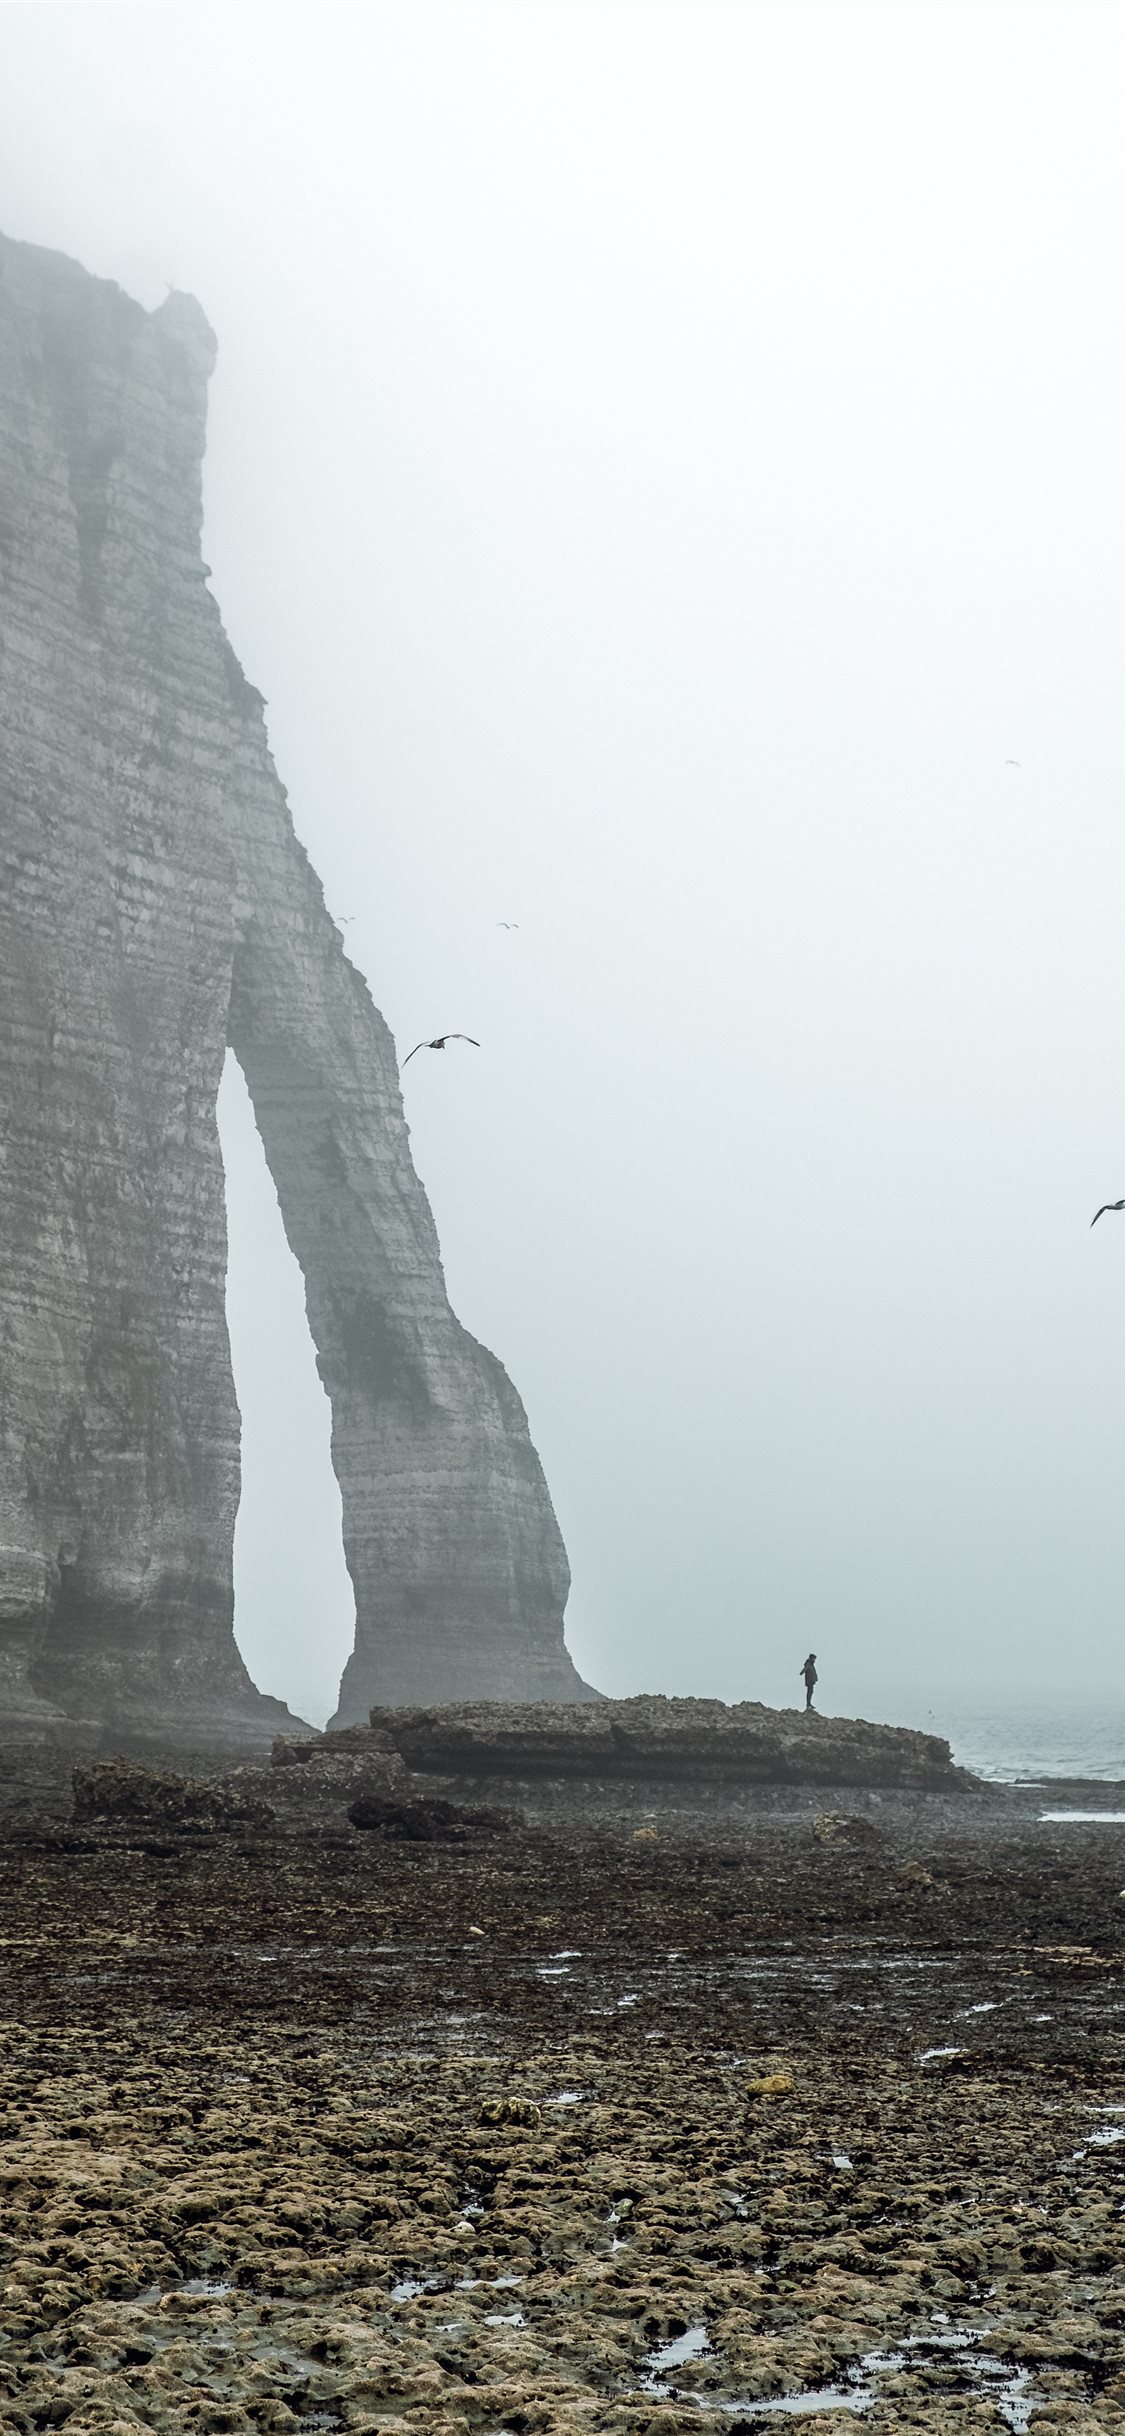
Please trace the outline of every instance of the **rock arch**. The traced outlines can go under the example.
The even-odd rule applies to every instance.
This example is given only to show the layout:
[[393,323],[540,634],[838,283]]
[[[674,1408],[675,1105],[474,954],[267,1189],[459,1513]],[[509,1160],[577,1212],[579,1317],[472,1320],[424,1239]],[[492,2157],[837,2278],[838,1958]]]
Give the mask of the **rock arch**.
[[200,554],[201,465],[214,338],[193,299],[174,294],[153,314],[62,256],[0,239],[0,1413],[0,1715],[34,1729],[59,1717],[256,1736],[278,1711],[255,1693],[233,1643],[232,1539],[238,1491],[238,1424],[223,1306],[226,1233],[215,1102],[228,1043],[245,1074],[290,1241],[303,1270],[317,1361],[329,1395],[358,1635],[341,1691],[341,1722],[379,1702],[588,1696],[563,1645],[567,1557],[518,1394],[498,1361],[463,1329],[448,1305],[432,1214],[410,1159],[392,1040],[327,911],[270,757],[261,702],[226,639]]

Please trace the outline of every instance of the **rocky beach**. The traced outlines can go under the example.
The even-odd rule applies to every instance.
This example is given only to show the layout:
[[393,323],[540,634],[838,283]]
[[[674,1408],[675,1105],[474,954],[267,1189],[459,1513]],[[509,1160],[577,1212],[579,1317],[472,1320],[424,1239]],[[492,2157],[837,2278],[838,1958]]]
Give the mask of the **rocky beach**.
[[765,2429],[799,2416],[820,2430],[1125,2430],[1125,1824],[1043,1824],[1044,1793],[768,1786],[707,1805],[683,1789],[632,1788],[630,1804],[466,1808],[417,1777],[373,1799],[366,1828],[348,1818],[351,1761],[322,1752],[318,1765],[236,1770],[203,1808],[98,1796],[12,1799],[0,1839],[2,2082],[0,2086],[0,2428],[4,2431],[348,2430],[354,2436],[584,2436]]

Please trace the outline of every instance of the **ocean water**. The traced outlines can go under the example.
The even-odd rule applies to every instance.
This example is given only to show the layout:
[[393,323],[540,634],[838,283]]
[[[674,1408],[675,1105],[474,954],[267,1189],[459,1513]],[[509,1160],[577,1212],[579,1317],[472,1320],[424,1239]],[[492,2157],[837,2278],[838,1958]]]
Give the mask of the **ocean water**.
[[1103,1701],[1064,1698],[944,1697],[938,1694],[899,1702],[883,1709],[888,1720],[942,1735],[950,1742],[955,1762],[988,1779],[1004,1782],[1034,1782],[1042,1778],[1074,1778],[1125,1783],[1125,1692],[1114,1691]]

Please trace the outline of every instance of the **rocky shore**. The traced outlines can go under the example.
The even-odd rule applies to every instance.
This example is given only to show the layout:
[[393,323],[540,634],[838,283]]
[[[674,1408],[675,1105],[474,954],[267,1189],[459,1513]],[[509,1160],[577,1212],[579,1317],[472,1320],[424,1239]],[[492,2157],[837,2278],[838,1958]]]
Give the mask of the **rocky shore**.
[[311,1807],[332,1787],[369,1781],[389,1792],[411,1785],[462,1800],[512,1806],[529,1821],[568,1831],[575,1817],[619,1827],[659,1815],[666,1824],[731,1827],[761,1815],[764,1801],[786,1809],[822,1807],[827,1791],[854,1807],[894,1794],[963,1807],[966,1799],[990,1799],[990,1789],[953,1763],[947,1741],[918,1731],[804,1710],[776,1710],[757,1703],[646,1695],[591,1703],[463,1703],[424,1707],[373,1707],[368,1722],[314,1736],[281,1735],[274,1743],[271,1788],[290,1807]]
[[826,1716],[814,1709],[777,1710],[756,1702],[645,1695],[593,1704],[476,1702],[432,1707],[374,1707],[369,1714],[372,1742],[395,1750],[409,1769],[465,1781],[542,1786],[544,1780],[750,1785],[787,1783],[892,1787],[944,1791],[964,1790],[970,1781],[952,1762],[949,1744],[937,1736],[847,1717]]
[[78,1819],[11,1813],[0,1841],[0,2431],[348,2430],[352,2436],[661,2436],[689,2430],[763,2431],[798,2414],[819,2431],[1125,2431],[1125,1827],[1040,1825],[1037,1804],[842,1794],[812,1813],[768,1796],[733,1823],[684,1821],[673,1802],[644,1822],[480,1823],[406,1832],[389,1796],[372,1827],[352,1826],[344,1799],[318,1817],[256,1810],[232,1780],[189,1819],[135,1815],[86,1789]]

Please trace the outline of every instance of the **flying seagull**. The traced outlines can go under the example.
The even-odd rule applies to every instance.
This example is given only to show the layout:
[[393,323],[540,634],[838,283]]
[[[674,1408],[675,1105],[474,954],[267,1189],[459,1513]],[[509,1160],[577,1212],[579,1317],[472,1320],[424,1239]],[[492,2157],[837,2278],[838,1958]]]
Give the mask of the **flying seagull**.
[[1096,1213],[1091,1225],[1097,1222],[1101,1215],[1111,1211],[1116,1212],[1125,1211],[1125,1197],[1114,1203],[1103,1205]]
[[1018,760],[1011,757],[1007,757],[1004,765],[1019,768],[1023,766]]
[[480,1047],[480,1043],[470,1036],[453,1032],[417,1043],[403,1062],[404,1066],[417,1051],[425,1047],[434,1050],[443,1050],[448,1040],[453,1039],[467,1040],[471,1045]]
[[505,928],[510,931],[518,929],[521,926],[517,923],[506,921],[499,921],[496,926]]

